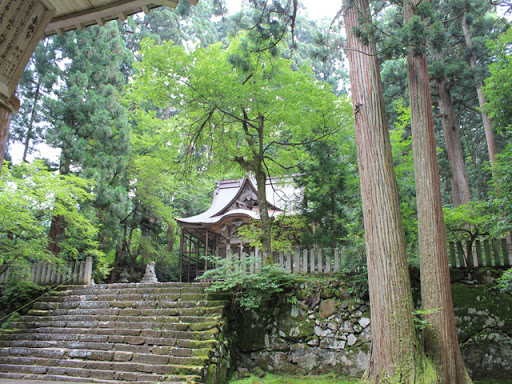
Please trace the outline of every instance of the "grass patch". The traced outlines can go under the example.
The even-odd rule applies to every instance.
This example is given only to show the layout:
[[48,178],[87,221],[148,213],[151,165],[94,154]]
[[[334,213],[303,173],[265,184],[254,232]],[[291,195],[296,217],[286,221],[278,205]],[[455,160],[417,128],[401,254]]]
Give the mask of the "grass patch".
[[[349,379],[337,377],[331,375],[323,376],[305,376],[301,377],[297,376],[285,376],[268,374],[263,378],[259,378],[253,375],[247,378],[234,380],[229,381],[229,384],[314,384],[356,384],[360,381],[356,379]],[[473,384],[512,384],[512,380],[496,380],[490,379],[488,380],[482,380],[474,381]]]
[[320,384],[355,384],[359,382],[358,380],[341,378],[330,375],[326,376],[305,376],[301,377],[295,376],[284,376],[268,374],[263,379],[255,376],[251,376],[247,378],[229,381],[230,384],[313,384],[311,383]]
[[489,379],[487,380],[478,380],[473,382],[473,384],[512,384],[512,380],[497,380]]

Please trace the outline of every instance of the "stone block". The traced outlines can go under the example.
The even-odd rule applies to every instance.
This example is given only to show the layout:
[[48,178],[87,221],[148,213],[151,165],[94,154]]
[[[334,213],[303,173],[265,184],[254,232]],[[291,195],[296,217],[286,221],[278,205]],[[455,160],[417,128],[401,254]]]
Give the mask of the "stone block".
[[133,352],[115,351],[113,357],[113,361],[122,362],[130,361],[133,357]]

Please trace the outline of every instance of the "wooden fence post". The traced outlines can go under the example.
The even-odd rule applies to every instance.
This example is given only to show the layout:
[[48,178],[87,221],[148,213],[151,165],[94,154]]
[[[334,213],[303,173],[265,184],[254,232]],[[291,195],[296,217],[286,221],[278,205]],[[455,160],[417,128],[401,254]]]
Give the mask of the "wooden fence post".
[[497,239],[493,239],[492,241],[494,258],[495,260],[495,266],[502,266],[502,264],[500,256],[500,241]]
[[303,261],[301,271],[301,273],[307,274],[308,272],[308,251],[309,250],[305,249],[303,251]]
[[299,272],[300,274],[300,251],[299,247],[295,247],[294,258],[294,263],[293,272],[298,274]]
[[324,268],[323,257],[322,249],[318,249],[317,254],[318,258],[318,262],[317,269],[319,274],[321,274],[324,272]]
[[310,269],[309,273],[312,274],[316,273],[315,272],[315,248],[312,248],[310,252]]
[[331,272],[331,258],[329,253],[328,252],[325,256],[325,268],[324,272],[328,274],[332,273]]
[[490,243],[489,239],[485,239],[484,242],[484,248],[486,256],[486,266],[492,266],[492,260]]
[[501,240],[501,246],[503,258],[503,265],[506,267],[510,267],[510,261],[508,251],[507,239],[503,238]]
[[334,250],[334,273],[338,273],[340,270],[340,255],[339,250],[340,249],[336,248]]

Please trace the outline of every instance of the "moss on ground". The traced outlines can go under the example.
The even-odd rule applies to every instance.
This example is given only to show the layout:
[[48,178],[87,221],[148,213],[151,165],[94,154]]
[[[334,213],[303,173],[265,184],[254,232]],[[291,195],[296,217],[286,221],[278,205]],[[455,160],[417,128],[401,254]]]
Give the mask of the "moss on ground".
[[262,378],[253,375],[247,378],[229,381],[230,384],[314,384],[354,384],[358,383],[358,380],[348,379],[332,376],[307,376],[303,377],[291,376],[285,376],[269,374]]
[[[286,376],[267,374],[264,378],[260,378],[253,375],[247,378],[241,379],[237,379],[229,381],[229,384],[314,384],[361,384],[363,383],[356,379],[349,379],[332,376],[307,376],[303,377],[291,376]],[[494,380],[484,380],[474,381],[474,384],[512,384],[512,380]]]

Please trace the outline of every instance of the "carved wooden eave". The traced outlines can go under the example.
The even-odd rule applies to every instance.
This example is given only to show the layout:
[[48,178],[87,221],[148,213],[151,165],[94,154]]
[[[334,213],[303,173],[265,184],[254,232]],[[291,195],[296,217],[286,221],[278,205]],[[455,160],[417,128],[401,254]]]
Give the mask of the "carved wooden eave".
[[[141,12],[149,13],[151,9],[164,6],[174,9],[178,4],[179,0],[49,0],[55,9],[55,13],[45,30],[45,36],[56,34],[62,35],[65,32],[74,29],[80,30],[86,26],[97,24],[103,26],[105,22],[116,19],[125,20],[129,16],[136,13]],[[193,5],[197,5],[198,0],[186,0]]]

